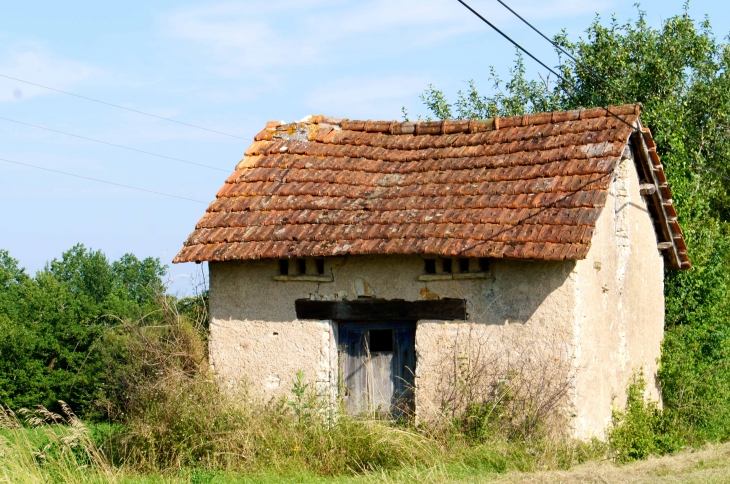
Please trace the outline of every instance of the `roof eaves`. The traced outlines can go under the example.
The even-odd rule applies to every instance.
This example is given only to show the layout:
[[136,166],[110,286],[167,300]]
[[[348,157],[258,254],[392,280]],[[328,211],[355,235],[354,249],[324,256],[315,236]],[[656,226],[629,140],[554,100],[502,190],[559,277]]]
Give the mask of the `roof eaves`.
[[663,253],[671,268],[676,269],[687,270],[692,268],[686,249],[687,249],[681,229],[677,221],[677,215],[661,162],[656,151],[656,145],[648,128],[644,128],[639,120],[637,120],[636,129],[631,136],[640,166],[646,182],[654,187],[653,191],[644,195],[646,201],[652,205],[658,218],[657,223],[658,228],[657,237],[658,247]]

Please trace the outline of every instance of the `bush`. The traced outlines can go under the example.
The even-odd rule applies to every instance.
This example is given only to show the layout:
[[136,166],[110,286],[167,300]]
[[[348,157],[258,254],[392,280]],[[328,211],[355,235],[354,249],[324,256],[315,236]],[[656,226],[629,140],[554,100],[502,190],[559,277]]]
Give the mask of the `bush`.
[[625,463],[646,458],[650,455],[674,452],[680,449],[685,441],[682,428],[676,428],[669,425],[665,414],[659,407],[657,402],[645,399],[646,383],[642,373],[637,373],[627,387],[627,400],[625,410],[614,409],[612,413],[612,426],[608,432],[608,442],[616,462]]
[[14,409],[42,405],[56,411],[62,411],[57,402],[63,400],[85,417],[103,418],[96,405],[106,386],[116,384],[107,378],[108,362],[101,351],[100,340],[123,320],[155,320],[158,308],[156,295],[164,290],[161,278],[166,270],[156,258],[140,260],[129,254],[111,264],[100,251],[89,250],[78,244],[31,278],[6,251],[0,249],[0,332],[4,335],[0,342],[0,402]]

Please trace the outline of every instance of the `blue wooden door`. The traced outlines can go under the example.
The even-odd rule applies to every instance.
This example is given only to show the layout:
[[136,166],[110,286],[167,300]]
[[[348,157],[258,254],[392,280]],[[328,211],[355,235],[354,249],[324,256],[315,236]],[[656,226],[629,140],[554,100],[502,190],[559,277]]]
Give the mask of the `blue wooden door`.
[[342,381],[342,397],[349,411],[353,413],[378,413],[399,416],[413,409],[415,359],[415,323],[370,323],[344,322],[340,324],[340,365]]

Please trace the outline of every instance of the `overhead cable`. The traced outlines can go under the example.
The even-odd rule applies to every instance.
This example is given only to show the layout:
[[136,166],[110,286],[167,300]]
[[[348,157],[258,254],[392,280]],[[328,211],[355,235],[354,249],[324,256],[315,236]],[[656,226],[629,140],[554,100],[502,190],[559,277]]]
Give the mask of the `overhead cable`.
[[544,34],[514,10],[502,0],[496,0],[524,23],[559,50],[567,56],[577,64],[580,64],[575,57],[570,53],[564,49],[558,44]]
[[247,141],[251,141],[251,139],[200,126],[157,115],[143,111],[96,99],[76,94],[70,92],[21,79],[2,74],[0,74],[0,77],[13,80],[38,87],[90,101],[109,106],[144,115],[151,117],[210,132]]
[[25,163],[15,161],[3,158],[0,158],[0,160],[9,163],[55,173],[78,178],[97,182],[139,191],[188,201],[208,205],[208,202],[188,198],[166,193],[132,186],[109,181],[76,174]]
[[[561,80],[567,83],[568,81],[565,77],[555,71],[519,44],[484,17],[462,0],[456,0],[507,40],[551,73]],[[609,115],[613,116],[636,131],[636,127],[614,113],[612,113],[606,106],[601,106]],[[575,88],[573,85],[573,94],[575,94]]]
[[[576,90],[573,82],[571,82],[562,75],[558,73],[519,44],[462,0],[456,0],[460,3],[494,30],[511,43],[559,79],[568,84],[572,84],[573,96]],[[700,163],[690,160],[689,162],[695,166],[700,167],[704,170],[712,173],[726,180],[730,180],[730,177],[724,176]],[[636,131],[638,129],[619,116],[611,112],[606,106],[600,106],[609,114],[622,122]],[[730,163],[730,158],[711,147],[705,147],[711,151]],[[690,136],[686,135],[685,137],[701,146],[701,142]],[[540,32],[540,35],[546,38],[546,36]],[[527,23],[527,21],[518,16],[522,20]],[[499,0],[501,4],[506,5]],[[536,31],[538,30],[530,25]],[[510,11],[514,12],[511,8]]]
[[[611,83],[608,79],[600,74],[593,68],[581,62],[574,56],[539,30],[528,21],[520,15],[502,0],[496,0],[514,15],[553,46],[572,60],[574,64],[588,71],[594,80],[603,83],[620,96],[624,93],[616,86]],[[706,146],[705,148],[722,158],[726,161],[730,162],[730,158],[710,146]],[[684,135],[684,137],[700,146],[704,143],[689,135]],[[705,170],[727,179],[730,179],[710,169]]]
[[184,163],[224,172],[228,173],[231,171],[208,165],[194,162],[151,152],[130,147],[109,142],[70,133],[42,126],[24,122],[0,116],[0,120],[2,120],[40,129],[77,138],[94,142],[111,146],[154,156]]
[[563,80],[563,77],[552,69],[506,34],[487,19],[480,14],[465,2],[462,0],[456,0],[469,10],[476,16],[507,40],[535,61],[557,77]]

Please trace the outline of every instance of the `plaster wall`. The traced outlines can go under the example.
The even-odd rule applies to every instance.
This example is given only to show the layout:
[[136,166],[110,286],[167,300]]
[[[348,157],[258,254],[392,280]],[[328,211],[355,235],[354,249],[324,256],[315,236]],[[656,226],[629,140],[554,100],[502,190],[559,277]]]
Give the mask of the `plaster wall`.
[[576,368],[574,433],[579,438],[604,437],[604,431],[610,423],[612,406],[624,408],[627,385],[634,373],[643,371],[648,387],[647,397],[657,400],[661,399],[656,376],[664,325],[663,260],[657,248],[657,241],[652,221],[639,191],[639,180],[631,152],[627,150],[616,172],[607,203],[598,221],[591,248],[586,259],[577,262],[572,277],[575,281],[576,298],[575,315],[575,360]]
[[[322,300],[355,299],[364,286],[376,298],[415,300],[442,298],[466,299],[469,323],[483,330],[481,338],[504,338],[505,334],[530,336],[530,331],[556,326],[554,322],[571,315],[574,289],[569,279],[574,263],[502,260],[492,261],[488,279],[422,282],[417,278],[424,273],[424,260],[418,256],[355,256],[325,259],[325,274],[332,274],[333,282],[274,281],[279,269],[277,261],[242,261],[210,264],[211,301],[210,348],[211,365],[224,387],[234,388],[246,381],[267,399],[287,394],[298,369],[304,371],[308,380],[316,382],[321,392],[334,392],[337,381],[337,324],[330,321],[297,320],[293,301],[299,299],[318,299]],[[416,335],[418,400],[424,403],[438,401],[436,393],[439,386],[439,366],[444,356],[444,338],[463,333],[462,324],[432,321],[419,323]]]
[[[443,407],[458,412],[471,402],[465,393],[491,392],[494,384],[509,372],[526,370],[530,373],[546,372],[534,379],[549,378],[553,382],[570,380],[573,366],[573,308],[575,304],[575,280],[571,277],[575,262],[520,261],[503,259],[491,263],[491,279],[485,283],[482,292],[459,290],[448,283],[429,284],[429,289],[451,297],[464,297],[469,307],[469,321],[419,321],[416,333],[417,367],[416,372],[416,410],[419,418],[429,419],[440,413]],[[455,392],[455,381],[467,382],[467,387]],[[563,405],[571,406],[566,400]]]

